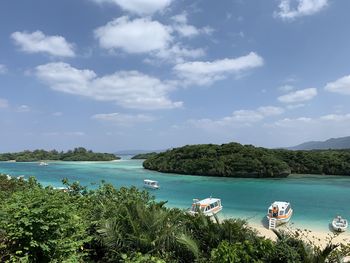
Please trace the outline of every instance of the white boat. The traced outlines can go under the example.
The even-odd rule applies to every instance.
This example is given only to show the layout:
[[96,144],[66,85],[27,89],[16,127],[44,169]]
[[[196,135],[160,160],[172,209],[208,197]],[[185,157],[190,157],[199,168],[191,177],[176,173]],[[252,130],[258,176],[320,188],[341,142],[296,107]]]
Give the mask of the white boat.
[[268,209],[267,218],[269,222],[269,229],[274,228],[281,224],[289,222],[291,218],[293,213],[293,208],[292,210],[291,205],[289,202],[279,201],[275,201],[270,205]]
[[159,189],[160,187],[158,183],[158,181],[155,181],[147,179],[145,180],[144,181],[144,187],[146,188],[155,189]]
[[48,163],[44,162],[39,162],[39,164],[37,165],[42,166],[48,166]]
[[197,199],[193,199],[192,207],[191,208],[189,212],[190,214],[194,215],[200,213],[202,213],[207,216],[212,216],[217,213],[221,211],[222,209],[221,199],[215,198],[210,197],[202,200]]
[[348,221],[340,216],[338,216],[334,218],[332,222],[332,226],[334,230],[334,231],[341,232],[345,232],[347,229],[348,225]]

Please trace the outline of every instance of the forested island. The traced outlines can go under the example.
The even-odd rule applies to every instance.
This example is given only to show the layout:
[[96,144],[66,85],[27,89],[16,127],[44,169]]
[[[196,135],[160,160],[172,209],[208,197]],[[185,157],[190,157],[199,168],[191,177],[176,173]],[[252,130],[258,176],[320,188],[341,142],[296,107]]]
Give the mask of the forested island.
[[174,149],[149,157],[143,164],[144,168],[161,172],[195,175],[202,175],[224,177],[245,177],[270,178],[287,177],[290,173],[301,174],[317,174],[340,175],[350,175],[350,150],[325,150],[303,151],[297,151],[278,149],[268,149],[260,147],[255,147],[251,145],[242,145],[238,143],[230,143],[219,145],[212,144],[190,145]]
[[147,159],[156,155],[158,154],[155,152],[151,152],[149,153],[144,153],[138,154],[132,157],[131,159]]
[[201,262],[214,263],[237,262],[291,262],[295,263],[310,262],[334,262],[348,254],[350,247],[328,244],[325,248],[321,248],[310,242],[303,241],[300,232],[276,232],[277,240],[273,241],[260,236],[241,219],[224,219],[220,223],[202,214],[193,216],[180,209],[166,207],[164,202],[158,202],[146,191],[141,191],[134,187],[116,189],[112,185],[103,183],[97,189],[89,190],[77,183],[70,183],[64,179],[65,191],[48,186],[44,187],[32,177],[27,180],[12,178],[0,175],[0,244],[0,262],[89,262],[154,263]]
[[6,161],[27,162],[40,161],[44,160],[65,161],[110,161],[120,159],[120,157],[110,153],[96,153],[90,150],[88,150],[82,147],[78,147],[73,150],[69,150],[65,152],[61,151],[53,150],[49,151],[43,150],[25,151],[14,153],[4,153],[0,154],[0,161]]

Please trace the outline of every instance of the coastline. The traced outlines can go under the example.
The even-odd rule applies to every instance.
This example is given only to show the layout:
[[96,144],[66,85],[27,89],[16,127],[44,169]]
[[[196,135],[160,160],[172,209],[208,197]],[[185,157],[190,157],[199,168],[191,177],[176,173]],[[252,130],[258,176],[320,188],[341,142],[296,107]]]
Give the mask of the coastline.
[[[277,230],[285,231],[289,233],[294,234],[298,231],[298,236],[303,240],[308,243],[312,243],[317,246],[323,248],[331,242],[333,244],[350,244],[350,232],[336,233],[330,230],[331,231],[310,230],[302,226],[298,227],[293,226],[289,225],[282,225],[277,228]],[[277,237],[272,230],[270,230],[264,226],[252,222],[248,222],[249,226],[257,231],[259,235],[271,240],[276,241]]]
[[[350,244],[350,234],[349,230],[345,232],[339,233],[333,231],[330,227],[326,230],[325,230],[318,225],[311,225],[304,222],[296,221],[298,222],[293,221],[279,226],[275,229],[279,231],[284,231],[292,235],[296,235],[307,243],[311,243],[321,248],[323,248],[331,242],[333,244],[342,244],[346,245]],[[256,220],[255,217],[247,217],[228,215],[226,214],[225,216],[218,214],[219,220],[230,219],[241,219],[246,221],[248,226],[257,231],[259,235],[268,239],[275,241],[277,240],[277,236],[272,230],[268,229],[268,222],[263,220]]]

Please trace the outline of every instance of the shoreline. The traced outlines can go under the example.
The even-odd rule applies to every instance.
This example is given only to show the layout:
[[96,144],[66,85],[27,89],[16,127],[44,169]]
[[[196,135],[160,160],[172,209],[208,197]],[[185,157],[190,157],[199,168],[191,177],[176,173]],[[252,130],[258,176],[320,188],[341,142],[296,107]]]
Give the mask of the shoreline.
[[[285,231],[291,234],[298,234],[298,237],[305,241],[307,243],[311,243],[319,247],[325,247],[328,243],[337,244],[350,244],[350,232],[337,233],[332,231],[325,232],[327,231],[311,230],[304,227],[297,227],[289,225],[282,225],[275,229]],[[277,237],[273,231],[262,225],[257,224],[252,222],[248,222],[248,226],[257,231],[259,235],[268,239],[275,241],[277,240]]]
[[[293,235],[297,234],[299,239],[300,238],[307,243],[310,243],[321,248],[323,248],[331,242],[333,244],[342,244],[346,245],[350,244],[350,233],[348,229],[346,232],[339,233],[335,232],[330,228],[327,230],[320,229],[318,225],[311,226],[302,222],[294,222],[281,225],[275,229],[279,231],[284,231],[288,233]],[[259,236],[264,237],[273,241],[277,241],[277,236],[272,230],[268,229],[268,222],[263,220],[259,221],[254,219],[254,217],[247,217],[227,215],[226,216],[218,215],[220,221],[227,219],[241,219],[246,221],[248,226],[253,229],[257,231]]]

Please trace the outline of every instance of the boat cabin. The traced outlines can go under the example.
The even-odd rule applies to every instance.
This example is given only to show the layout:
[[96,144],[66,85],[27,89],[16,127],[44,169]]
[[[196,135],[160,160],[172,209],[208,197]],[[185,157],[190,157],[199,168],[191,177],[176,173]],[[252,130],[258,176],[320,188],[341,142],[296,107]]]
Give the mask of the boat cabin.
[[159,189],[160,185],[159,187],[158,181],[155,181],[147,179],[145,180],[144,181],[144,187],[146,188],[155,189]]
[[289,221],[293,211],[289,202],[276,201],[272,203],[268,209],[268,213],[267,215],[268,219],[274,218],[280,221],[286,222]]
[[191,208],[190,211],[191,214],[203,213],[205,215],[211,216],[221,211],[222,210],[221,199],[215,198],[210,198],[212,197],[201,200],[197,199],[193,199],[193,203]]

